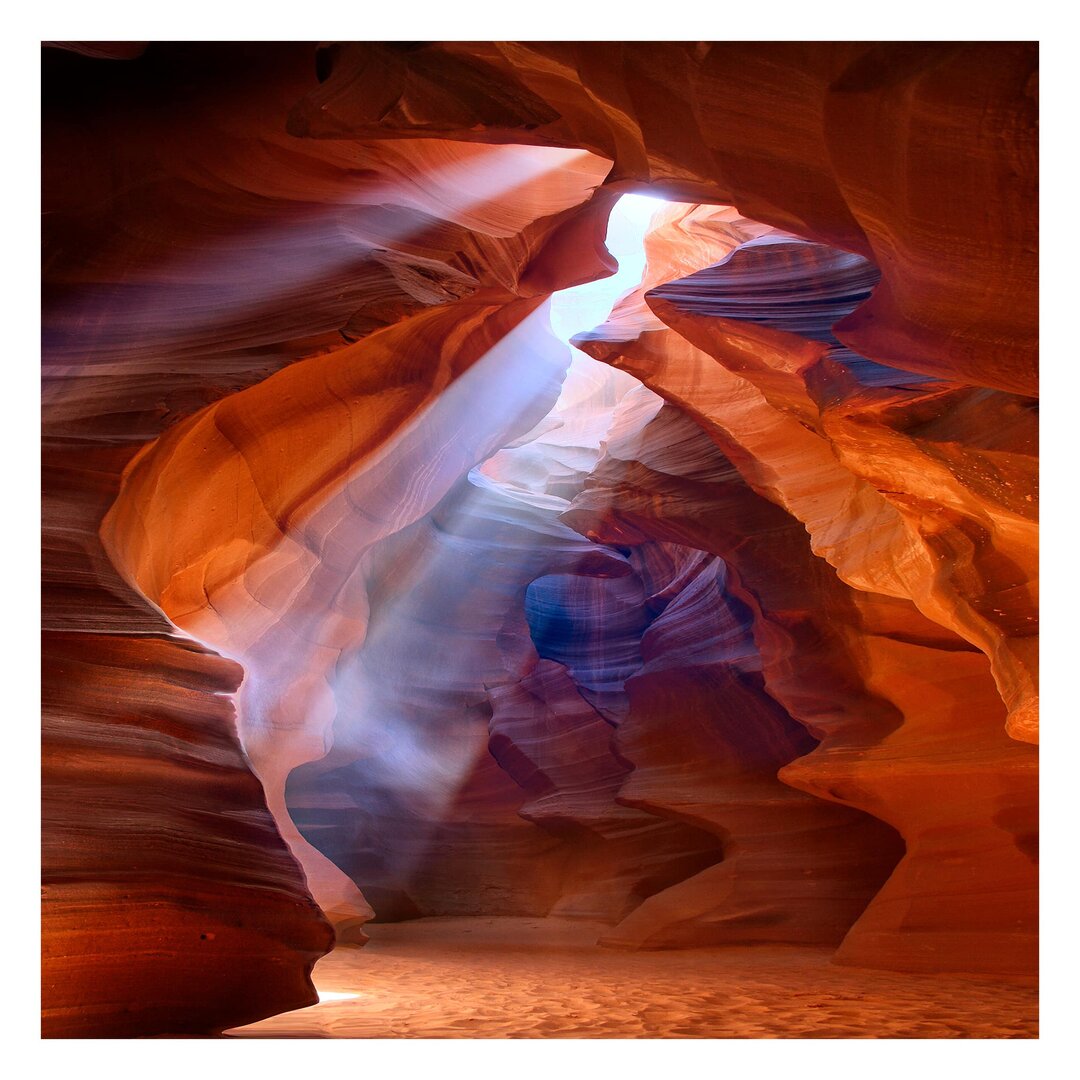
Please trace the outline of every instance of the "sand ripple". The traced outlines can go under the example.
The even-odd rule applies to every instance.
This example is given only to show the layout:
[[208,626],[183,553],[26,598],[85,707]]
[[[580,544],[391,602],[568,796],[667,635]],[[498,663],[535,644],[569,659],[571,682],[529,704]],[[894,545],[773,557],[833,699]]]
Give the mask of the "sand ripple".
[[339,947],[317,964],[314,979],[325,999],[317,1006],[281,1015],[228,1033],[237,1037],[300,1038],[1037,1038],[1037,993],[1032,980],[1010,984],[977,977],[908,975],[843,968],[830,963],[831,950],[774,946],[626,953],[595,947],[601,925],[550,919],[494,918],[438,918],[369,927],[373,941],[364,948]]

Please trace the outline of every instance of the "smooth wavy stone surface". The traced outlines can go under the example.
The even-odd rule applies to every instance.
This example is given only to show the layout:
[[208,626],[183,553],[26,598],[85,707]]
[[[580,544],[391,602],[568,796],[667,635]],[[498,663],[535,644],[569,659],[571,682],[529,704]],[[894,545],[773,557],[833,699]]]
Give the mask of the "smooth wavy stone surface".
[[829,359],[844,366],[861,385],[909,387],[935,381],[928,376],[898,370],[863,358],[841,344],[833,330],[834,325],[869,298],[881,275],[872,262],[858,255],[774,233],[744,243],[719,263],[679,280],[670,280],[644,295],[669,302],[683,314],[746,321],[830,345]]
[[[44,859],[47,1029],[52,1033],[129,1035],[209,1030],[311,1001],[310,965],[329,944],[328,929],[266,808],[289,830],[281,790],[262,792],[234,735],[235,715],[224,699],[235,690],[241,670],[175,634],[185,605],[162,612],[102,546],[98,529],[138,451],[194,413],[308,357],[329,354],[374,329],[486,290],[541,296],[560,282],[560,260],[545,257],[548,240],[578,252],[571,279],[611,271],[596,225],[612,198],[597,199],[586,229],[572,212],[590,199],[608,164],[580,152],[539,148],[528,157],[442,143],[403,149],[304,143],[286,134],[284,116],[297,98],[318,84],[311,45],[170,46],[156,43],[131,62],[100,63],[101,49],[47,50],[44,63],[43,614],[47,697],[76,659],[84,671],[102,667],[130,699],[124,718],[88,719],[89,705],[67,689],[46,722],[44,786],[49,840]],[[355,938],[371,911],[342,872],[306,849],[308,877],[331,919]],[[224,847],[253,884],[236,885],[212,860],[195,859],[173,870],[176,886],[155,877],[164,835],[180,837],[195,852]],[[204,455],[179,484],[177,540],[216,504],[190,501],[213,469]],[[111,765],[104,775],[92,769],[82,744],[54,771],[54,726],[66,737],[89,722]],[[192,783],[187,758],[206,753],[234,777],[214,795]],[[113,847],[127,847],[135,862],[107,888],[98,884],[98,860]],[[193,694],[183,673],[193,659],[223,674],[212,687]],[[157,735],[158,712],[189,728],[189,745]],[[233,537],[209,538],[210,563],[226,552]],[[174,798],[151,814],[139,806],[171,788]],[[151,672],[144,671],[149,641],[158,641]],[[136,929],[119,931],[121,906]],[[47,644],[63,639],[65,660]],[[252,823],[238,836],[234,816]]]
[[[849,312],[877,275],[860,257],[768,233],[735,249],[723,238],[689,249],[697,258],[719,256],[713,266],[654,287],[642,296],[657,320],[643,328],[617,318],[574,341],[590,355],[626,369],[705,424],[756,490],[801,519],[813,538],[813,547],[855,588],[909,598],[930,618],[960,634],[987,653],[1007,708],[1009,734],[1025,740],[1037,739],[1036,601],[1037,463],[1033,401],[1012,395],[936,382],[847,361],[829,328]],[[649,261],[661,267],[692,269],[670,255],[681,236],[677,221],[657,221],[645,241]],[[937,436],[941,416],[956,424],[956,439]],[[978,409],[987,411],[987,436],[974,434]],[[954,442],[946,464],[938,444]],[[641,303],[633,297],[623,300],[624,312]],[[918,437],[925,417],[932,437]],[[942,552],[951,551],[942,574]]]
[[306,892],[303,876],[277,833],[257,780],[251,775],[234,733],[230,696],[240,678],[239,668],[191,643],[157,636],[47,632],[44,637],[42,988],[45,1037],[122,1037],[153,1032],[188,1034],[222,1029],[240,1017],[257,1018],[316,1002],[310,967],[332,944],[331,930]]
[[[753,630],[768,694],[821,741],[818,746],[779,770],[781,780],[811,794],[865,811],[895,827],[907,850],[886,883],[845,937],[838,957],[857,964],[914,970],[982,970],[1012,974],[1033,971],[1037,956],[1036,754],[1034,748],[1009,738],[1003,728],[1003,711],[985,657],[902,599],[851,589],[811,549],[801,523],[755,492],[695,423],[666,407],[640,434],[611,442],[593,477],[563,519],[600,541],[628,547],[659,537],[721,555],[729,566],[729,589],[754,613]],[[959,855],[960,837],[977,834],[980,846]]]
[[737,205],[742,213],[788,233],[872,258],[885,276],[872,298],[844,320],[837,335],[855,353],[888,366],[1027,395],[1037,392],[1036,326],[1037,48],[1033,43],[534,43],[336,44],[323,53],[328,78],[292,110],[292,131],[324,139],[437,136],[491,143],[517,142],[582,147],[614,161],[611,180],[651,184],[672,198]]
[[[709,409],[709,422],[756,489],[777,500],[805,523],[816,549],[853,587],[911,599],[924,615],[957,633],[987,654],[1006,709],[1011,736],[1037,742],[1037,502],[1038,496],[1037,403],[1014,395],[939,383],[895,387],[865,386],[830,354],[789,333],[680,312],[660,297],[653,303],[680,334],[663,354],[666,371],[682,370],[674,379],[726,387],[730,396]],[[666,347],[641,341],[635,346],[644,357]],[[835,527],[844,519],[845,538],[836,543]],[[859,555],[850,560],[848,543],[861,544]],[[723,365],[722,374],[693,348]],[[829,495],[822,498],[823,479],[829,474]],[[798,463],[790,453],[798,443],[802,451]],[[827,501],[842,494],[843,505]]]
[[[204,1034],[312,1001],[308,971],[332,940],[363,942],[363,923],[432,914],[562,914],[599,920],[610,945],[651,949],[753,941],[836,944],[844,965],[1015,977],[1035,970],[1037,910],[1037,760],[1036,47],[1029,43],[53,43],[43,57],[44,1000],[47,1035]],[[601,366],[575,355],[549,333],[548,296],[615,270],[603,236],[619,194],[644,189],[681,200],[653,216],[643,280],[576,341]]]

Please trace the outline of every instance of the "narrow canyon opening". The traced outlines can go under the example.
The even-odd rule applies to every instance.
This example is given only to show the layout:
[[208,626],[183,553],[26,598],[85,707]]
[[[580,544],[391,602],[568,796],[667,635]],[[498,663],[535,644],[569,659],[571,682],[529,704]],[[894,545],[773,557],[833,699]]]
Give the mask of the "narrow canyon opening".
[[[710,105],[688,129],[646,98],[668,77],[635,45],[181,45],[120,57],[82,88],[103,57],[63,46],[48,62],[57,148],[47,159],[55,256],[47,308],[46,448],[56,507],[45,515],[53,554],[54,781],[46,897],[58,971],[50,1015],[56,1033],[206,1033],[245,1037],[790,1037],[1032,1035],[1036,943],[1037,402],[1023,363],[1025,337],[996,306],[966,338],[1005,241],[981,258],[971,192],[952,192],[932,231],[893,216],[892,172],[866,175],[878,130],[904,131],[917,96],[973,83],[964,49],[907,53],[654,45]],[[915,174],[975,151],[929,108]],[[1005,49],[984,94],[1013,103],[1002,72],[1026,70],[1024,56]],[[86,925],[113,910],[128,929],[89,940]],[[96,171],[97,138],[134,179]],[[111,783],[89,816],[69,791],[102,790]],[[906,97],[865,75],[885,63]],[[798,89],[787,90],[761,89],[779,71]]]

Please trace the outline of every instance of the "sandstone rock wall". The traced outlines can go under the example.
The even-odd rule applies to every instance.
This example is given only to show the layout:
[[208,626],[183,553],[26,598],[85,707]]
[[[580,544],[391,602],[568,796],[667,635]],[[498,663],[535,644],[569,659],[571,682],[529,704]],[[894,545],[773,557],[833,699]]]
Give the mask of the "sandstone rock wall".
[[[491,911],[601,917],[616,947],[661,947],[757,940],[837,943],[840,962],[894,968],[1025,973],[1035,965],[1037,667],[1036,48],[1030,44],[474,43],[388,45],[54,43],[44,57],[44,992],[47,1035],[130,1035],[211,1031],[312,1001],[307,972],[332,939],[362,940],[366,918]],[[579,346],[614,370],[591,376],[547,330],[547,297],[614,270],[602,238],[616,197],[642,188],[680,200],[654,219],[645,278]]]

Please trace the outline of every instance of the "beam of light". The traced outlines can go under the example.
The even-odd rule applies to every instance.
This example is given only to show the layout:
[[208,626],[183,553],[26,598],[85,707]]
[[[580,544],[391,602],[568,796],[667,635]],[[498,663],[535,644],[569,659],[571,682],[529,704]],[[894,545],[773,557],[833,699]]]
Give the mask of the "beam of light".
[[[432,405],[383,449],[378,461],[348,482],[339,495],[310,518],[334,523],[315,546],[309,532],[303,543],[335,554],[316,565],[290,606],[288,627],[310,641],[325,640],[329,597],[336,612],[348,618],[351,604],[358,604],[357,621],[366,624],[361,637],[340,649],[323,676],[334,706],[318,739],[338,768],[358,759],[364,762],[357,781],[375,797],[400,801],[417,816],[410,829],[411,850],[395,853],[397,871],[405,876],[422,853],[426,835],[443,816],[486,749],[487,732],[451,706],[453,672],[475,670],[480,662],[468,640],[451,641],[453,657],[446,657],[447,642],[430,630],[468,583],[454,579],[461,565],[451,551],[411,543],[425,519],[475,465],[511,437],[534,425],[558,398],[570,350],[550,333],[546,305],[529,316],[444,391]],[[283,662],[284,629],[267,633],[242,661],[250,673],[240,702],[245,745],[264,740],[266,757],[276,757],[281,740],[280,694],[272,689],[275,678],[288,682],[294,664]],[[395,578],[393,594],[367,606],[372,578]],[[468,491],[457,502],[461,512],[470,497]]]
[[347,991],[336,991],[324,990],[317,988],[319,1003],[356,999],[360,999],[363,995],[359,992]]
[[567,344],[574,335],[593,328],[604,320],[619,298],[634,289],[641,282],[646,262],[643,239],[653,217],[666,202],[656,197],[636,194],[623,196],[611,211],[605,244],[618,263],[618,270],[613,276],[586,283],[557,293],[552,298],[552,331]]
[[[91,367],[93,376],[130,376],[133,357],[142,371],[207,373],[206,355],[267,346],[285,340],[339,329],[363,266],[385,249],[404,249],[424,232],[448,223],[495,237],[510,237],[535,220],[579,205],[601,181],[606,161],[581,149],[466,145],[430,140],[431,167],[418,169],[402,148],[384,147],[374,170],[370,161],[338,161],[352,174],[333,191],[333,202],[304,203],[298,191],[292,199],[281,199],[272,219],[240,222],[227,232],[191,234],[189,253],[142,268],[108,269],[108,253],[102,256],[101,280],[85,281],[71,300],[48,301],[43,330],[43,404],[55,410],[64,408],[64,381]],[[312,326],[311,308],[320,294],[324,317]]]
[[[439,506],[439,524],[412,513],[373,547],[364,560],[369,575],[396,578],[397,588],[373,603],[367,633],[357,648],[345,651],[327,678],[337,707],[328,739],[334,746],[324,763],[310,765],[294,795],[296,812],[318,808],[321,799],[352,801],[358,819],[377,820],[408,812],[408,847],[390,841],[379,849],[386,882],[405,886],[424,861],[428,843],[487,750],[487,720],[455,704],[456,700],[485,700],[485,687],[507,679],[495,642],[509,611],[518,609],[524,631],[524,594],[531,581],[552,569],[563,572],[596,548],[557,520],[570,501],[554,490],[580,484],[594,466],[615,412],[628,392],[648,393],[635,378],[570,349],[572,360],[560,387],[539,383],[537,357],[522,367],[521,348],[507,339],[499,357],[487,356],[446,391],[432,411],[467,422],[472,447],[480,431],[512,433],[504,418],[532,409],[539,419],[530,432],[489,453],[462,478],[460,469],[446,471],[458,483]],[[555,294],[550,305],[551,330],[562,342],[604,320],[616,299],[640,283],[645,263],[642,238],[661,201],[629,195],[613,209],[608,241],[620,267],[614,276]],[[401,459],[382,477],[359,477],[358,504],[369,505],[372,481],[387,493],[399,490]],[[474,595],[476,578],[485,578],[483,606],[462,623],[460,597]],[[333,770],[336,774],[320,797],[321,778]],[[449,445],[442,435],[434,445]]]
[[[545,493],[545,484],[559,474],[567,478],[574,470],[584,475],[591,472],[600,456],[605,435],[626,395],[634,390],[642,425],[662,407],[663,401],[632,376],[596,360],[569,344],[572,338],[603,323],[618,301],[641,283],[646,265],[644,237],[654,217],[666,203],[655,196],[624,195],[611,210],[605,244],[619,264],[614,275],[557,292],[551,299],[551,328],[556,337],[570,346],[572,360],[559,399],[537,427],[478,467],[481,472],[508,491],[513,490],[527,498]],[[647,407],[640,399],[652,399]]]
[[[112,371],[126,375],[135,357],[142,371],[207,372],[215,353],[288,339],[280,320],[310,305],[310,290],[332,278],[347,288],[358,264],[379,249],[406,248],[423,230],[444,228],[442,219],[495,236],[511,236],[530,222],[578,205],[602,180],[610,163],[585,151],[561,148],[468,145],[467,155],[436,139],[430,143],[441,165],[419,171],[401,148],[383,146],[385,176],[359,167],[348,147],[323,148],[347,175],[326,206],[285,200],[277,222],[250,224],[194,242],[207,245],[153,268],[146,281],[88,286],[89,300],[50,306],[43,404],[51,413],[67,409],[68,381],[89,363],[95,378]],[[322,757],[333,743],[327,728],[338,707],[328,678],[341,654],[333,628],[366,624],[366,607],[359,561],[364,549],[390,529],[409,524],[402,509],[381,530],[364,517],[363,499],[378,494],[369,483],[367,493],[351,484],[346,496],[360,512],[347,515],[355,536],[310,536],[311,528],[291,532],[277,550],[250,569],[299,560],[288,611],[264,611],[251,620],[251,596],[241,596],[240,617],[259,625],[238,625],[224,596],[220,616],[212,605],[181,623],[180,632],[239,662],[246,674],[236,699],[238,735],[266,790],[268,806],[323,908],[362,914],[365,907],[346,877],[300,835],[285,808],[284,779],[295,765]],[[474,427],[475,405],[462,398],[479,385],[480,404],[498,415],[518,398],[522,408],[554,377],[550,363],[527,367],[532,352],[523,347],[517,370],[512,364],[501,396],[484,401],[483,372],[500,364],[522,336],[512,332],[456,391],[453,385],[435,414],[457,418],[441,427],[450,443],[454,424]],[[409,503],[412,517],[422,516],[446,492],[447,476],[431,476],[422,462],[397,471],[427,496]],[[449,455],[460,473],[498,447],[459,439],[458,454]],[[335,545],[353,558],[327,557],[327,547]],[[247,593],[250,574],[234,584],[237,595]],[[253,378],[262,377],[263,358],[252,360]],[[340,326],[340,311],[330,313],[327,331]],[[566,355],[560,355],[558,378],[565,372]]]
[[[483,700],[485,680],[493,674],[491,648],[504,612],[475,613],[475,639],[464,654],[429,663],[416,647],[417,599],[426,596],[427,620],[453,631],[461,625],[454,574],[462,553],[451,542],[385,567],[394,585],[384,587],[371,574],[381,545],[392,544],[423,522],[456,485],[465,481],[455,513],[468,518],[470,499],[481,499],[494,519],[514,521],[529,505],[522,533],[547,536],[559,559],[592,546],[556,520],[567,499],[547,492],[548,459],[572,482],[591,471],[612,414],[635,380],[568,348],[565,338],[602,320],[613,299],[638,283],[644,262],[640,241],[656,201],[633,198],[613,214],[613,247],[622,269],[614,277],[559,294],[554,334],[547,306],[534,311],[360,468],[325,493],[324,501],[241,577],[213,596],[213,605],[183,624],[186,632],[242,664],[246,675],[237,699],[238,729],[244,749],[267,789],[268,806],[308,877],[313,894],[327,911],[343,896],[340,879],[326,886],[329,863],[295,829],[284,798],[286,776],[298,765],[324,760],[335,767],[362,758],[369,762],[367,776],[436,825],[486,752],[487,730],[475,714],[440,711],[440,696]],[[538,482],[506,483],[471,472],[512,443],[519,458],[540,457]],[[548,554],[532,539],[520,549],[491,553],[508,564],[501,571],[514,588],[547,571]],[[415,842],[398,869],[405,874],[424,857],[424,830],[418,821]],[[522,443],[522,433],[541,428],[546,413],[552,421],[544,437]],[[420,686],[420,704],[402,698],[402,687]],[[492,600],[524,610],[519,598],[495,594]],[[469,686],[447,686],[446,672]],[[577,304],[578,290],[586,290],[590,304]],[[449,642],[449,652],[462,649],[462,642]]]

